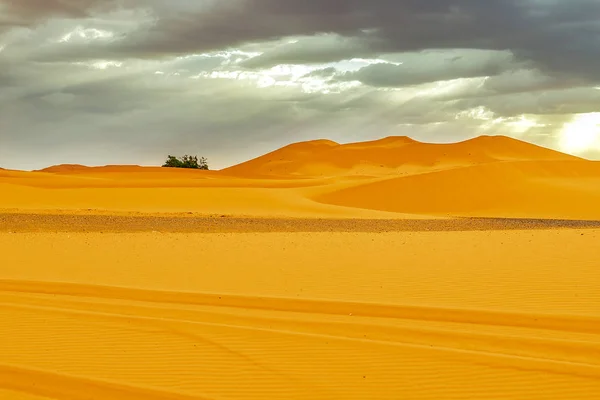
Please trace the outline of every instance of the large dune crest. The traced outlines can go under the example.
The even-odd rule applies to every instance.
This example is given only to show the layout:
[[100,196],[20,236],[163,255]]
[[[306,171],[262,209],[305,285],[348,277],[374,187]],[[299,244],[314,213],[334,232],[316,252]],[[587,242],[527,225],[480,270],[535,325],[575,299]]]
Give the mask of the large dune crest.
[[574,160],[576,157],[503,136],[483,136],[461,142],[444,144],[419,142],[405,136],[393,136],[373,141],[344,144],[320,140],[293,144],[241,164],[225,169],[228,174],[248,177],[259,176],[316,176],[339,175],[378,175],[401,174],[419,169],[430,168],[442,168],[472,165],[500,161],[539,160]]

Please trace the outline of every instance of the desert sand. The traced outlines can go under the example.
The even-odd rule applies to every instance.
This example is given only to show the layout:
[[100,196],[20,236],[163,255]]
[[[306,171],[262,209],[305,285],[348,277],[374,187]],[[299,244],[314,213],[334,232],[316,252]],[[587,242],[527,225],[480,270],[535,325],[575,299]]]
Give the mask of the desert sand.
[[65,164],[38,171],[0,171],[0,399],[600,399],[600,164],[504,137],[482,137],[455,144],[425,144],[400,136],[370,142],[343,144],[322,140],[294,144],[222,171],[199,171],[133,166],[89,167]]

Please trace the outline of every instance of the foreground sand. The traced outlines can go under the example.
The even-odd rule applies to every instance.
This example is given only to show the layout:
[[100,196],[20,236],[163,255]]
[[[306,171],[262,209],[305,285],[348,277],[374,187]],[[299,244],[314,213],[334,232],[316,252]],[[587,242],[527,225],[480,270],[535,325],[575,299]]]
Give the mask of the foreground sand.
[[312,232],[265,232],[252,232],[252,227],[266,222],[247,223],[245,232],[233,232],[225,226],[210,233],[184,232],[177,228],[131,233],[108,226],[110,218],[93,222],[93,232],[79,232],[82,223],[56,229],[37,223],[38,232],[33,232],[25,217],[14,217],[0,236],[1,267],[0,278],[0,398],[17,399],[467,399],[600,399],[600,249],[600,229],[578,227],[517,230],[492,221],[485,231],[478,230],[485,221],[465,230],[446,230],[440,221],[420,222],[421,228],[413,231],[387,227],[387,231],[345,232],[340,222],[287,220],[288,227],[303,224],[313,227]]

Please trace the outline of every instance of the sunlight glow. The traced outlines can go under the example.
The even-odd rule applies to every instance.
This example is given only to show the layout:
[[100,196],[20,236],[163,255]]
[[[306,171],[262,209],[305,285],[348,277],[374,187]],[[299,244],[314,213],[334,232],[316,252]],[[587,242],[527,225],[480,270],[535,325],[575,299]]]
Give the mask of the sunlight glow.
[[579,114],[575,116],[571,122],[566,123],[563,127],[561,134],[561,147],[566,151],[576,153],[585,151],[596,146],[600,146],[600,112],[594,112],[596,113]]
[[123,62],[106,60],[97,60],[99,61],[87,62],[76,62],[72,64],[77,65],[85,66],[89,68],[100,70],[105,70],[109,68],[119,68],[123,66]]
[[446,98],[450,98],[458,93],[462,92],[471,85],[475,84],[481,84],[483,81],[481,77],[475,78],[461,78],[449,80],[444,80],[418,85],[419,90],[417,93],[418,96],[423,97]]
[[84,28],[81,26],[77,26],[74,30],[66,34],[59,39],[59,42],[63,43],[67,43],[73,41],[73,39],[93,40],[102,39],[109,39],[114,37],[114,33],[109,31],[101,30],[93,28]]
[[495,116],[492,111],[483,106],[479,106],[474,108],[462,111],[456,114],[455,119],[469,118],[471,119],[482,120],[486,121],[493,120]]

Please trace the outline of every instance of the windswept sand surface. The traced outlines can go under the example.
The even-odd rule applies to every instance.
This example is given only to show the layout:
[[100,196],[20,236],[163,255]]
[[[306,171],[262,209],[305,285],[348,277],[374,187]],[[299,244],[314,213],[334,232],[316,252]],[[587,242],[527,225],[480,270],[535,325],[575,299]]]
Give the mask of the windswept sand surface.
[[[0,233],[3,267],[0,282],[0,387],[9,391],[58,399],[110,398],[115,399],[307,399],[594,399],[600,395],[600,272],[598,268],[600,229],[514,231],[357,233],[353,232],[293,233]],[[7,393],[5,398],[28,398]]]
[[392,137],[376,141],[341,145],[330,141],[300,142],[223,171],[190,171],[130,166],[86,167],[68,164],[34,172],[0,170],[0,399],[20,400],[159,399],[469,399],[600,399],[600,164],[503,137],[485,137],[450,145],[419,143],[407,138]]

